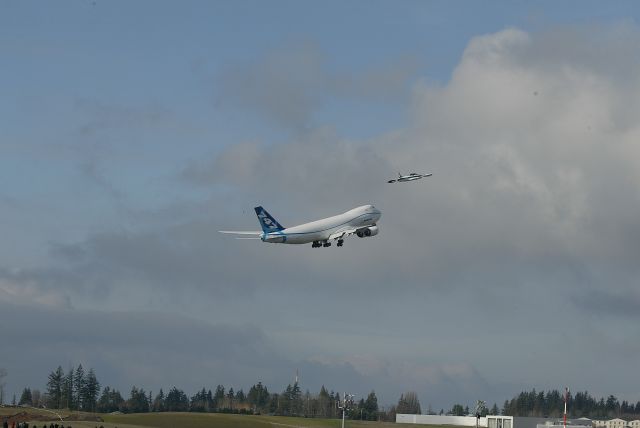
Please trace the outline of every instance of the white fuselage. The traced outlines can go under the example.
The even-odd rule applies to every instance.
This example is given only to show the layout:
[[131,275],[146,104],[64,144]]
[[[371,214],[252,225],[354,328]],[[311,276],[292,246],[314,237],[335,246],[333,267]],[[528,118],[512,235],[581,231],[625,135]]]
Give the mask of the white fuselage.
[[326,241],[334,234],[346,231],[374,226],[381,216],[381,212],[371,205],[365,205],[348,211],[342,214],[284,229],[280,231],[267,233],[262,233],[261,239],[266,242],[293,244],[302,244],[311,243],[317,241]]
[[415,174],[417,175],[411,175],[401,176],[396,180],[399,182],[405,182],[412,181],[420,179],[424,177],[426,177],[426,175],[421,175]]

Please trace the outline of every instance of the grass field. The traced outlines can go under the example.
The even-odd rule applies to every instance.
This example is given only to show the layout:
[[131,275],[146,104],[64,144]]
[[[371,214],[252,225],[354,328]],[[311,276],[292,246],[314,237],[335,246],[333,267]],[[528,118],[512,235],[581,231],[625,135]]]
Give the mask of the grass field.
[[[106,428],[205,428],[210,427],[235,428],[341,428],[341,419],[302,418],[256,415],[240,415],[209,413],[145,413],[143,414],[123,414],[119,415],[103,414],[98,415],[104,422],[70,420],[62,422],[66,427],[79,428],[93,428],[102,426]],[[0,408],[0,423],[4,417],[25,411],[31,416],[30,427],[35,428],[42,428],[46,422],[40,418],[46,418],[48,423],[57,421],[61,423],[53,413],[42,409]],[[387,422],[372,422],[347,420],[344,427],[375,428],[398,428],[405,427],[452,428],[443,426],[429,425],[403,425]],[[93,416],[91,414],[61,410],[55,411],[64,418],[71,414],[80,418]]]
[[[203,428],[208,427],[241,428],[337,428],[341,427],[341,420],[337,419],[302,418],[289,417],[218,414],[170,413],[154,413],[150,414],[114,415],[105,415],[103,420],[110,425],[104,428],[116,428],[144,427],[163,428]],[[388,422],[372,422],[347,420],[344,427],[377,428],[397,428],[406,426]],[[410,425],[414,427],[445,428],[440,426]]]

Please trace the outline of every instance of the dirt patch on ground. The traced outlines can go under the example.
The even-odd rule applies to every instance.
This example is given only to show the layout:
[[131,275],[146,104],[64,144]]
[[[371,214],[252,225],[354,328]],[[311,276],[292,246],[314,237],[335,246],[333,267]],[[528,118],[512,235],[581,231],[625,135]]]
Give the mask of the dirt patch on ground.
[[18,424],[24,422],[33,422],[37,421],[48,422],[55,421],[59,424],[70,421],[80,421],[103,422],[103,419],[97,416],[91,415],[86,415],[70,414],[62,417],[62,420],[56,418],[54,414],[46,414],[30,411],[23,411],[10,415],[0,416],[0,423],[6,421],[9,425],[11,427],[13,423]]

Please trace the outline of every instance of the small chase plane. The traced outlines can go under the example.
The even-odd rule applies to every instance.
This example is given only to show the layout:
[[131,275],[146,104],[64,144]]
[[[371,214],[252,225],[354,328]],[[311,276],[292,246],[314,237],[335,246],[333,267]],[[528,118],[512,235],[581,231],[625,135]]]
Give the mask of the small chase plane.
[[270,243],[301,244],[312,243],[312,248],[327,247],[331,246],[331,241],[337,241],[337,246],[341,247],[346,237],[354,234],[361,238],[377,235],[379,230],[376,223],[381,216],[381,212],[372,205],[364,205],[335,216],[287,228],[284,227],[277,221],[261,206],[254,208],[263,231],[220,231],[220,233],[229,234],[244,235],[249,237],[240,237],[236,239],[258,239]]
[[400,173],[398,173],[398,178],[396,179],[389,180],[388,183],[402,182],[406,182],[413,181],[423,178],[432,176],[433,174],[432,173],[424,174],[411,173],[407,175],[403,175]]

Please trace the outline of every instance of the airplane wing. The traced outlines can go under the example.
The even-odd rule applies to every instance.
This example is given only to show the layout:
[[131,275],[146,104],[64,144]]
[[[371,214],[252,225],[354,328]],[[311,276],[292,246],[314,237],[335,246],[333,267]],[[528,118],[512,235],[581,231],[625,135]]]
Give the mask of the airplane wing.
[[388,183],[394,183],[397,181],[393,179],[391,180],[389,180]]
[[334,233],[329,236],[328,240],[333,240],[344,239],[344,238],[353,234],[356,233],[357,229],[355,228],[349,228]]

